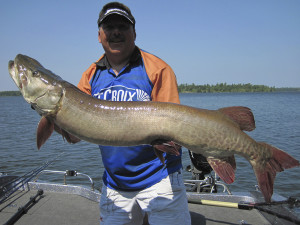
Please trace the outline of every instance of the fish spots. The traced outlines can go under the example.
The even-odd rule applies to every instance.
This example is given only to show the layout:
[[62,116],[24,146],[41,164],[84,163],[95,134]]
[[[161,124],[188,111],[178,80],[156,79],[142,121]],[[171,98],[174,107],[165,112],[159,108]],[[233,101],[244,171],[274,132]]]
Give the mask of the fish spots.
[[109,106],[103,105],[101,105],[97,106],[102,109],[109,110],[111,108]]
[[48,80],[41,77],[40,79],[46,84],[49,84],[49,81]]
[[19,72],[19,77],[21,82],[20,83],[20,88],[22,88],[24,84],[26,87],[27,83],[27,79],[26,75],[22,72],[20,74]]

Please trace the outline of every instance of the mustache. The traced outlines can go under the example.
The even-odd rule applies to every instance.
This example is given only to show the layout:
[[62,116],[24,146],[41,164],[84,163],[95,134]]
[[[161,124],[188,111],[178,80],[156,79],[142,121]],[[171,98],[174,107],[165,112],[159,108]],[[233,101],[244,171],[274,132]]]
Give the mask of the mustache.
[[123,42],[126,40],[123,38],[111,38],[107,41],[112,42]]

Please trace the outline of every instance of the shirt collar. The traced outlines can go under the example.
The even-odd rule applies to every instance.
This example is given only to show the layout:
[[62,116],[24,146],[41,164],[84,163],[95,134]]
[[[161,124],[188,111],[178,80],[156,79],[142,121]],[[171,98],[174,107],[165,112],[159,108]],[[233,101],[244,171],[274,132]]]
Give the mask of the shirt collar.
[[[140,49],[136,46],[133,52],[133,53],[130,58],[129,63],[131,65],[133,65],[138,64],[138,63],[141,58],[141,56]],[[104,53],[103,57],[102,57],[96,62],[94,63],[98,66],[103,69],[110,69],[111,67],[107,58],[105,54]]]

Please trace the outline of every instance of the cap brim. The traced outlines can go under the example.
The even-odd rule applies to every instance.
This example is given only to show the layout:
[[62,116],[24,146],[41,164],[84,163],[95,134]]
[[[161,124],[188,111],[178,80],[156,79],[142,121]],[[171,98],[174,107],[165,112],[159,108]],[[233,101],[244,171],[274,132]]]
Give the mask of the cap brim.
[[127,16],[126,14],[116,11],[112,11],[112,12],[107,13],[101,20],[99,24],[100,24],[108,17],[112,15],[118,15],[123,17],[127,19],[130,23],[134,24],[134,21]]

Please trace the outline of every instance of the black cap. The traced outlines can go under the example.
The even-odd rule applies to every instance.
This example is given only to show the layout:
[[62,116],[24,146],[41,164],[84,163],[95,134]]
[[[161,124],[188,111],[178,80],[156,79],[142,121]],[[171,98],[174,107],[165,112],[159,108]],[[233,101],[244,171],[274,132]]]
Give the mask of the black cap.
[[101,24],[104,20],[106,18],[110,15],[116,14],[124,17],[131,23],[134,25],[135,25],[135,20],[131,13],[130,9],[128,7],[121,3],[117,2],[112,2],[103,6],[103,7],[99,14],[98,25],[99,28]]

